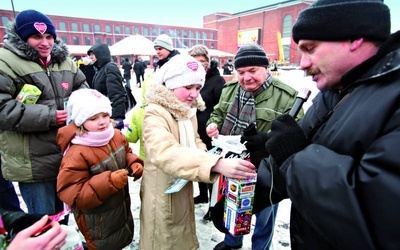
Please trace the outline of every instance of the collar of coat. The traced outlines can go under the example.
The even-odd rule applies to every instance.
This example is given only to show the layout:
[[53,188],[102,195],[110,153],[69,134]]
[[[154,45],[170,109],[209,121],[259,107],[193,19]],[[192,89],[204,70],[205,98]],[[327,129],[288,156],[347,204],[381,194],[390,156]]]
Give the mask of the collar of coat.
[[171,90],[167,89],[164,85],[160,85],[153,82],[149,82],[146,87],[146,99],[147,103],[154,103],[163,107],[175,117],[175,119],[190,118],[191,114],[190,108],[196,108],[201,111],[205,111],[205,104],[200,94],[192,105],[192,107],[187,106],[186,104],[178,100]]

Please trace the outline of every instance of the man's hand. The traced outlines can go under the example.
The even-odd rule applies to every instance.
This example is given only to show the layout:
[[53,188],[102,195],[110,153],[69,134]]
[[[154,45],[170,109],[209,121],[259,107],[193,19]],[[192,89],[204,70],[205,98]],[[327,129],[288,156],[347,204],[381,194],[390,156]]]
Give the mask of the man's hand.
[[274,160],[277,165],[281,166],[284,161],[290,156],[295,153],[299,152],[307,146],[307,140],[302,129],[297,123],[294,118],[287,114],[278,117],[271,125],[271,132],[267,134],[268,139],[265,145],[267,150]]
[[243,132],[243,134],[240,140],[241,144],[245,143],[246,148],[251,152],[252,152],[265,149],[265,144],[267,140],[267,133],[259,132],[257,131],[254,123],[248,126]]
[[66,124],[65,123],[67,119],[68,115],[68,114],[66,110],[56,110],[56,121],[58,125]]

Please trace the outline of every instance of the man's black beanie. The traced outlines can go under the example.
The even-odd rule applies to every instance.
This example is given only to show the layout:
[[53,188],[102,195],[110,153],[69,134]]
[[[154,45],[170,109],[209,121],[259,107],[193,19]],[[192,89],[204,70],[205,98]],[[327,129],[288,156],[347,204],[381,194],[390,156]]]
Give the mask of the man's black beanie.
[[374,41],[385,41],[390,35],[391,24],[390,17],[390,10],[383,2],[383,0],[318,0],[301,12],[293,27],[292,33],[294,42],[298,43],[300,39],[327,41],[339,41],[343,40],[363,38]]

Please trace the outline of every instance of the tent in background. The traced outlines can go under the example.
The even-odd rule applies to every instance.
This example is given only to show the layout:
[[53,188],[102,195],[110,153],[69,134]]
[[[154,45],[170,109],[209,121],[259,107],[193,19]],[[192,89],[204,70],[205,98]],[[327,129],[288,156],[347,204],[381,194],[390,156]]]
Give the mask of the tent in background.
[[141,35],[132,35],[128,37],[127,37],[116,43],[111,46],[110,47],[111,55],[113,56],[132,55],[156,55],[155,50],[152,41]]

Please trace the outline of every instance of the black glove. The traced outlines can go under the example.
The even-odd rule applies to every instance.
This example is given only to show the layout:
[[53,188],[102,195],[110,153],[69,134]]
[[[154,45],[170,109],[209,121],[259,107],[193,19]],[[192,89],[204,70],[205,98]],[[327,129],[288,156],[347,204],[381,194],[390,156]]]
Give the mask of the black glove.
[[120,130],[122,130],[124,127],[124,121],[122,119],[118,118],[116,119],[115,120],[116,123],[115,128],[116,128]]
[[302,129],[297,123],[294,118],[287,114],[278,117],[271,125],[271,131],[268,135],[268,140],[265,145],[266,149],[273,158],[275,162],[280,167],[284,161],[290,156],[295,153],[299,152],[307,146],[307,140]]
[[264,149],[264,146],[267,140],[267,133],[258,132],[255,127],[255,123],[251,123],[243,132],[243,136],[242,134],[240,141],[242,143],[246,142],[245,147],[251,152],[258,151],[256,150]]

